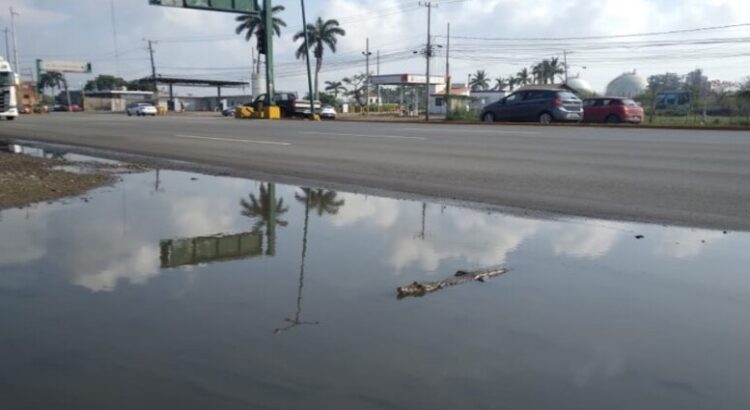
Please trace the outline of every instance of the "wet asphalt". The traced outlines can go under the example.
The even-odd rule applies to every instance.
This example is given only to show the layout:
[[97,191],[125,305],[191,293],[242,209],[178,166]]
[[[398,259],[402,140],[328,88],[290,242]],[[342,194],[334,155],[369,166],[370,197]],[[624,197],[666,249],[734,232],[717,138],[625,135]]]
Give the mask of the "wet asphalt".
[[129,118],[124,115],[59,113],[43,116],[25,116],[16,121],[0,123],[0,137],[42,141],[164,158],[233,169],[240,173],[287,181],[298,180],[362,192],[375,191],[474,202],[519,212],[530,212],[735,230],[750,230],[750,131],[663,130],[623,128],[456,125],[434,124],[282,121],[278,122],[246,121],[207,116],[178,116],[154,118]]

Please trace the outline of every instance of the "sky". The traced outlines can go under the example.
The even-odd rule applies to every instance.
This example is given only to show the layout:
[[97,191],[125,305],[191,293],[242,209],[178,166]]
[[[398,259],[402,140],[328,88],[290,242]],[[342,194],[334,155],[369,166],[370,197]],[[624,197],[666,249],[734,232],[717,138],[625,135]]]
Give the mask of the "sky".
[[[750,4],[748,0],[537,0],[441,0],[432,11],[432,40],[441,46],[432,64],[432,73],[445,74],[447,24],[451,25],[451,75],[455,82],[465,82],[468,74],[484,69],[491,78],[508,77],[544,58],[560,57],[567,53],[571,76],[579,75],[590,82],[596,90],[604,90],[608,82],[623,72],[636,70],[643,77],[668,71],[684,74],[699,67],[711,78],[738,82],[750,74],[750,24]],[[233,14],[149,6],[147,0],[0,0],[0,30],[10,26],[9,9],[12,5],[19,14],[16,21],[21,73],[30,76],[36,59],[91,61],[95,74],[116,74],[129,80],[151,75],[146,39],[154,40],[158,74],[232,80],[249,80],[252,62],[251,44],[233,33],[236,25]],[[338,19],[348,34],[340,40],[335,55],[326,49],[320,83],[366,71],[363,52],[368,37],[373,54],[371,70],[376,72],[376,52],[381,54],[380,74],[408,73],[424,74],[426,61],[413,51],[424,49],[427,38],[427,9],[410,0],[307,0],[307,18]],[[275,44],[277,90],[302,92],[306,86],[304,62],[293,58],[296,45],[291,38],[302,26],[299,1],[277,0],[273,3],[287,7],[281,16],[289,24]],[[609,38],[599,37],[659,32],[731,25],[742,26],[674,34]],[[93,76],[71,74],[68,82],[76,89]],[[214,90],[180,89],[177,94],[211,94]],[[0,54],[7,54],[1,42]]]

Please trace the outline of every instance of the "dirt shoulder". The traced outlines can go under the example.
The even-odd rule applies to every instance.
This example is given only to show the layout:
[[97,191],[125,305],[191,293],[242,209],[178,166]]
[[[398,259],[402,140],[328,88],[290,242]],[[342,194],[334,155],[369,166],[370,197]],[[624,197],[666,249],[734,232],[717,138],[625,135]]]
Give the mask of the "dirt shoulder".
[[78,173],[69,172],[56,168],[71,165],[67,161],[51,159],[36,158],[24,155],[0,152],[0,209],[23,207],[34,203],[47,201],[79,195],[97,187],[111,183],[115,177],[110,174],[102,172]]

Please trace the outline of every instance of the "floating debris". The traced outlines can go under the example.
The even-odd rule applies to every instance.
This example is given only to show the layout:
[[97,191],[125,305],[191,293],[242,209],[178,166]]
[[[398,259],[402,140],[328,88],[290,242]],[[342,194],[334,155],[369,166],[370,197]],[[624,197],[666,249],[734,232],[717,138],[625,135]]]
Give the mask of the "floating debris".
[[421,297],[448,287],[454,286],[469,282],[484,282],[485,280],[500,276],[508,272],[506,268],[495,268],[469,272],[465,271],[457,271],[453,277],[443,280],[435,282],[420,282],[416,281],[407,286],[397,288],[398,299],[402,299],[408,297]]
[[643,235],[637,235],[636,234],[635,239],[640,240],[645,238],[645,236]]

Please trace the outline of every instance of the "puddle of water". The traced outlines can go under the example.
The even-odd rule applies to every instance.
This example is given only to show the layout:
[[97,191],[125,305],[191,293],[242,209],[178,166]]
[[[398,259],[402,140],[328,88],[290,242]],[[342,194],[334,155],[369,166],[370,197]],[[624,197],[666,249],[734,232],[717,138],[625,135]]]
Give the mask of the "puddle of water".
[[[587,409],[679,408],[744,409],[750,401],[750,323],[749,235],[600,221],[538,221],[453,207],[175,172],[154,172],[124,175],[121,184],[95,191],[90,202],[54,203],[0,212],[0,395],[6,408],[106,409],[127,408],[233,409],[263,408],[436,409],[554,408]],[[415,282],[455,281],[456,270],[471,271],[504,266],[509,272],[480,281],[468,280],[420,297],[397,298],[396,288]]]

